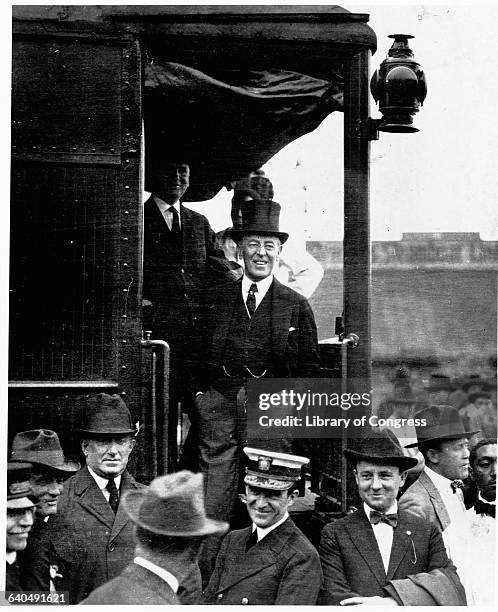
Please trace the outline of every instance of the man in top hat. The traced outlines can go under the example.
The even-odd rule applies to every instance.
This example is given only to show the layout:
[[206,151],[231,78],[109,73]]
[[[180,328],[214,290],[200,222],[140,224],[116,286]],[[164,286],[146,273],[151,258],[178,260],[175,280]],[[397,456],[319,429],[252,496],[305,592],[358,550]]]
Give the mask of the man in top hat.
[[51,574],[50,569],[56,574],[58,569],[59,561],[55,558],[50,558],[51,552],[48,525],[50,518],[57,514],[59,498],[62,492],[65,480],[76,472],[80,467],[78,462],[65,460],[58,436],[53,430],[38,429],[17,433],[13,440],[10,461],[28,462],[32,464],[30,483],[33,495],[37,498],[35,522],[31,530],[27,547],[18,557],[23,588],[28,591],[48,591],[50,587]]
[[149,487],[125,493],[122,502],[125,512],[135,526],[135,556],[121,574],[95,590],[81,603],[92,605],[98,604],[151,605],[182,603],[178,596],[179,584],[187,579],[191,574],[202,540],[209,535],[222,535],[228,530],[228,524],[208,518],[205,514],[202,475],[183,471],[156,478]]
[[[193,416],[198,442],[198,466],[205,475],[206,489],[206,507],[208,515],[224,520],[230,519],[238,491],[241,459],[240,450],[246,442],[245,393],[245,382],[251,378],[275,377],[280,378],[317,376],[319,369],[319,356],[315,320],[307,300],[296,292],[284,286],[274,278],[274,270],[278,263],[282,245],[289,235],[279,230],[280,205],[272,201],[249,201],[242,205],[242,219],[240,227],[231,231],[244,263],[244,274],[241,280],[220,286],[208,295],[207,315],[203,326],[205,334],[197,369],[198,385]],[[287,440],[272,440],[276,446],[270,450],[289,451]],[[211,567],[200,566],[204,576],[209,576]],[[200,559],[203,564],[205,559],[206,544]]]
[[205,594],[206,602],[227,605],[315,605],[322,582],[322,574],[317,551],[290,518],[288,510],[299,492],[293,488],[300,475],[302,466],[310,461],[306,458],[245,447],[244,451],[249,459],[245,477],[245,502],[252,524],[247,528],[230,532],[223,541],[216,562],[216,566]]
[[17,554],[26,548],[29,534],[34,521],[34,510],[35,506],[29,481],[31,464],[27,463],[7,463],[7,508],[6,531],[6,578],[5,591],[18,591],[22,590],[19,567],[17,561]]
[[328,524],[322,531],[320,554],[324,576],[324,584],[319,603],[330,605],[378,605],[384,607],[390,605],[465,605],[465,594],[454,567],[448,559],[439,527],[400,509],[396,500],[407,470],[415,465],[416,459],[404,455],[395,436],[388,430],[380,432],[373,432],[361,442],[357,451],[348,449],[343,452],[347,460],[353,464],[356,483],[363,506],[355,512]]
[[496,438],[480,440],[471,448],[469,474],[477,489],[477,498],[474,505],[467,510],[469,529],[464,531],[458,523],[450,524],[444,533],[449,555],[458,568],[458,572],[465,589],[469,605],[494,606],[496,602],[495,588],[496,550],[496,474],[497,452]]
[[400,507],[436,524],[443,532],[452,521],[462,524],[463,528],[467,523],[463,493],[463,481],[469,476],[469,438],[477,431],[467,431],[456,409],[450,406],[429,406],[415,415],[421,424],[416,427],[419,449],[424,456],[425,466],[419,477],[403,494],[400,499]]
[[[217,239],[224,252],[226,257],[232,264],[238,279],[243,273],[243,268],[238,265],[237,246],[231,235],[231,230],[240,226],[242,219],[241,208],[244,203],[251,200],[259,201],[264,200],[273,200],[274,194],[273,186],[270,180],[264,176],[264,171],[260,170],[233,183],[233,195],[231,205],[231,215],[233,226],[217,233]],[[323,277],[324,271],[319,262],[302,246],[294,244],[291,248],[287,247],[280,257],[275,274],[279,281],[309,299],[313,294]]]
[[63,561],[58,573],[62,575],[59,585],[60,590],[69,591],[69,603],[77,603],[98,586],[119,574],[133,557],[133,524],[120,503],[124,492],[140,490],[143,486],[135,481],[126,469],[130,455],[135,445],[136,430],[127,407],[120,396],[102,393],[90,397],[85,408],[83,426],[80,430],[81,446],[86,464],[67,481],[59,503],[59,512],[49,523],[51,544],[59,558]]
[[204,216],[182,205],[182,198],[189,187],[190,167],[184,160],[160,161],[147,161],[146,168],[146,188],[153,195],[144,203],[144,262],[143,267],[144,329],[152,330],[153,337],[167,341],[171,349],[170,366],[170,406],[176,409],[177,402],[186,402],[185,394],[189,388],[189,356],[197,340],[196,329],[201,310],[202,299],[206,286],[232,278],[229,265],[216,241],[215,234]]

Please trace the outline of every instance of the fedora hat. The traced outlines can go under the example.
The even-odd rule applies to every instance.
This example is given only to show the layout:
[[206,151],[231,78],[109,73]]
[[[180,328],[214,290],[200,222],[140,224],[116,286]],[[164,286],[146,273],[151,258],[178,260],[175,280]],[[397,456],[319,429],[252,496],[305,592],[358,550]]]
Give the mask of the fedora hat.
[[367,437],[362,439],[357,450],[345,449],[343,453],[347,460],[355,464],[362,461],[379,464],[398,466],[401,472],[405,471],[416,466],[419,461],[415,458],[405,456],[397,438],[392,431],[387,429],[380,431],[372,430]]
[[177,473],[169,474],[156,478],[149,486],[142,489],[129,491],[123,494],[121,503],[131,520],[142,528],[156,534],[177,537],[202,537],[212,535],[223,535],[228,529],[228,523],[211,519],[205,515],[203,477],[201,473],[195,474],[186,470]]
[[67,475],[80,469],[80,464],[75,461],[66,461],[57,435],[54,431],[42,429],[37,429],[18,433],[13,439],[10,461],[22,461],[50,468],[50,470],[63,473]]
[[275,236],[280,239],[282,244],[290,237],[287,233],[279,231],[279,217],[281,208],[279,203],[270,200],[251,200],[241,203],[241,223],[239,227],[230,229],[229,234],[236,243],[245,235],[252,234],[267,236]]
[[7,509],[21,509],[34,507],[35,503],[30,484],[31,463],[8,462],[7,467]]
[[415,425],[418,442],[405,446],[409,448],[421,443],[437,440],[449,440],[453,439],[468,438],[480,430],[470,431],[466,431],[462,420],[457,409],[452,406],[444,405],[433,405],[419,411],[415,414],[416,422],[424,421],[425,425]]
[[249,464],[246,468],[246,474],[243,483],[256,487],[275,490],[286,490],[292,487],[296,481],[300,480],[302,466],[309,463],[309,459],[305,457],[257,449],[247,447],[243,449],[249,460]]
[[137,431],[132,422],[130,413],[123,399],[117,394],[110,395],[103,393],[90,396],[85,407],[83,418],[83,425],[79,430],[81,434],[113,435],[135,434]]

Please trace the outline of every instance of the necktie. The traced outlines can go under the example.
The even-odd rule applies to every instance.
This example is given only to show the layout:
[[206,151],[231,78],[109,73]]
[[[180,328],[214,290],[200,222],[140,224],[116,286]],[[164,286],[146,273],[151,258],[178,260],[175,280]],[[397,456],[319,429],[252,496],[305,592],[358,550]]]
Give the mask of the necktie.
[[453,493],[457,493],[458,489],[462,490],[464,485],[463,486],[463,481],[459,479],[456,479],[451,482],[451,486]]
[[248,539],[246,543],[246,549],[245,547],[246,552],[253,546],[258,543],[258,541],[257,530],[255,529],[251,534]]
[[496,506],[493,504],[487,503],[483,501],[478,499],[475,504],[474,509],[477,514],[484,514],[496,518]]
[[247,309],[250,317],[252,317],[256,309],[256,301],[255,294],[258,290],[256,284],[252,283],[249,289],[249,290],[246,302]]
[[373,509],[370,513],[370,521],[372,525],[376,525],[381,522],[383,522],[389,525],[394,528],[397,526],[398,519],[397,514],[383,514]]
[[174,206],[169,206],[169,210],[172,214],[172,220],[171,233],[178,241],[180,237],[180,228],[179,221],[178,212]]
[[109,497],[109,504],[116,515],[119,501],[119,497],[118,492],[114,479],[109,479],[106,488],[109,492],[110,496]]

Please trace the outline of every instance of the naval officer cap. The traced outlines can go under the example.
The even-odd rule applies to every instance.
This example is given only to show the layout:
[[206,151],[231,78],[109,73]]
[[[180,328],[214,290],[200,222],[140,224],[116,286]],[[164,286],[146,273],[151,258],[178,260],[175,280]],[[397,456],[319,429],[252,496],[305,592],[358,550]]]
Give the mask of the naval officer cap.
[[244,451],[249,460],[249,464],[246,468],[246,474],[244,480],[245,484],[255,487],[276,490],[286,490],[292,487],[294,483],[300,479],[302,466],[309,463],[309,459],[305,457],[246,447],[245,446]]

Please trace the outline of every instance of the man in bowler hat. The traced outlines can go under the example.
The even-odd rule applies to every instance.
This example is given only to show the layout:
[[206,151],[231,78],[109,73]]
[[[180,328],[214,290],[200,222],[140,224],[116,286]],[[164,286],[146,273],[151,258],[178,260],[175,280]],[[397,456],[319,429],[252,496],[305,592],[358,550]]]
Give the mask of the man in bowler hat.
[[230,532],[225,538],[221,546],[214,571],[205,594],[206,603],[229,605],[315,605],[322,582],[322,574],[317,551],[290,518],[288,510],[299,492],[293,488],[301,473],[301,467],[309,462],[308,458],[245,447],[244,451],[249,459],[245,477],[245,494],[244,499],[252,524],[247,528]]
[[187,579],[191,574],[202,540],[209,535],[223,535],[228,528],[228,524],[208,518],[205,513],[202,475],[183,471],[156,478],[149,487],[125,493],[122,502],[125,512],[135,526],[135,556],[121,574],[98,588],[81,603],[90,605],[121,604],[127,605],[176,604],[182,603],[178,596],[179,584]]
[[467,431],[457,410],[450,406],[442,405],[429,407],[417,412],[415,416],[421,423],[416,429],[418,442],[416,443],[425,460],[425,467],[417,479],[402,495],[399,502],[401,508],[434,523],[444,532],[450,523],[455,522],[466,528],[468,522],[463,493],[463,481],[469,476],[469,438],[477,431]]
[[363,506],[355,512],[328,524],[321,533],[320,554],[324,576],[324,586],[318,603],[329,605],[377,605],[381,606],[408,605],[466,605],[465,594],[454,567],[448,559],[439,527],[400,509],[395,498],[405,479],[405,472],[416,464],[416,458],[405,457],[394,434],[389,429],[381,432],[373,432],[361,442],[357,451],[346,449],[343,454],[354,466],[355,479]]
[[[312,377],[317,375],[319,368],[317,333],[314,317],[306,298],[279,283],[274,277],[274,269],[278,262],[282,246],[289,234],[279,231],[280,204],[269,200],[256,202],[251,200],[242,204],[240,227],[230,230],[244,263],[244,273],[242,279],[218,287],[207,296],[206,319],[204,323],[205,336],[196,372],[198,377],[193,418],[198,444],[198,466],[205,475],[207,514],[222,520],[230,520],[238,490],[242,449],[246,442],[245,397],[245,382],[251,378],[264,378]],[[206,552],[212,540],[204,546],[201,558],[203,577],[209,576],[218,546],[209,557]],[[274,451],[290,451],[284,440],[270,440],[275,444]]]
[[16,434],[12,443],[10,461],[28,462],[32,464],[30,483],[33,494],[37,499],[35,521],[31,530],[27,548],[18,555],[23,588],[28,591],[50,591],[51,573],[54,580],[58,572],[60,562],[52,553],[49,537],[49,522],[57,513],[59,499],[64,487],[64,481],[81,468],[77,461],[66,461],[58,436],[53,430],[37,429]]
[[35,506],[29,481],[30,476],[31,464],[27,463],[9,463],[7,465],[7,498],[6,537],[6,576],[5,591],[22,591],[19,566],[17,560],[18,553],[26,548],[29,534],[34,521],[34,512]]
[[57,555],[63,562],[59,572],[61,576],[59,590],[69,591],[69,603],[78,603],[97,587],[119,574],[133,557],[133,524],[120,503],[124,492],[140,490],[143,486],[135,481],[126,469],[130,455],[134,448],[136,431],[127,407],[120,396],[102,393],[90,397],[84,410],[83,425],[80,431],[81,445],[86,465],[67,481],[59,503],[59,512],[50,523],[51,541]]

